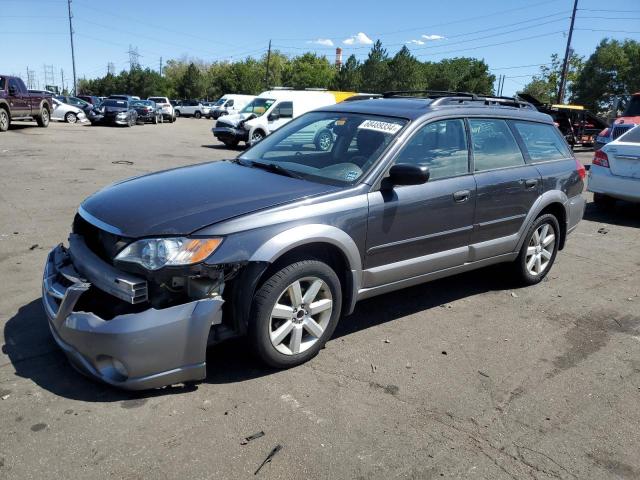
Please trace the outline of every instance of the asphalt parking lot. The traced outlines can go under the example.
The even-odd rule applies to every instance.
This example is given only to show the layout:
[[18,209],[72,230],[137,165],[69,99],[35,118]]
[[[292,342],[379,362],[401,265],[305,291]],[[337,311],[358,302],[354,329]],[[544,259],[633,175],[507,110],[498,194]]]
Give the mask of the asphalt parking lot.
[[[0,136],[0,338],[0,479],[78,478],[169,479],[293,478],[408,478],[565,479],[640,478],[640,208],[621,204],[612,212],[603,212],[589,202],[584,219],[559,255],[547,281],[533,287],[516,290],[501,267],[489,268],[363,301],[352,316],[344,318],[325,350],[308,364],[286,371],[269,371],[252,358],[243,341],[234,341],[209,350],[207,381],[194,388],[173,388],[137,394],[120,391],[89,381],[74,371],[51,339],[40,303],[41,273],[47,251],[67,237],[76,206],[91,192],[118,179],[172,167],[224,158],[236,154],[214,141],[208,120],[180,119],[174,124],[137,126],[132,129],[53,124],[47,130],[21,124]],[[254,478],[254,472],[277,444],[283,447]],[[242,446],[243,438],[262,431],[265,435]],[[592,154],[584,151],[579,157],[588,164]]]

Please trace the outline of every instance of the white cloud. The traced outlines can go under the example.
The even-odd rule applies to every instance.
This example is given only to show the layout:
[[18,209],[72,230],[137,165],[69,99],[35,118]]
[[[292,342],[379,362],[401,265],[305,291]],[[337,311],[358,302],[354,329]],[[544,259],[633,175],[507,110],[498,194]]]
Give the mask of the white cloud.
[[306,42],[308,43],[320,45],[330,47],[334,46],[332,39],[319,38],[318,39]]
[[432,41],[433,40],[438,40],[445,39],[445,37],[440,35],[432,34],[430,35],[422,35],[421,38]]
[[374,43],[365,33],[360,32],[344,40],[343,43],[347,45],[369,45]]
[[406,44],[413,45],[424,45],[425,43],[424,41],[420,40],[413,39],[411,40],[406,42]]

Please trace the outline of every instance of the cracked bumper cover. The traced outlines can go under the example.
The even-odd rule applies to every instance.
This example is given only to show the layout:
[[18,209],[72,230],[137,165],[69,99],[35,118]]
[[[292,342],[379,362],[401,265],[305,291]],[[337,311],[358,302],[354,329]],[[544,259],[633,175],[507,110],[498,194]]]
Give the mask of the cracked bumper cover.
[[[133,390],[151,389],[182,382],[202,380],[206,375],[206,351],[208,335],[212,325],[221,323],[223,299],[219,298],[207,298],[158,310],[153,308],[137,313],[119,315],[109,320],[102,319],[94,313],[74,310],[77,301],[91,286],[91,278],[84,279],[74,265],[83,260],[74,251],[73,264],[68,251],[60,244],[49,253],[44,270],[42,298],[44,308],[53,337],[66,354],[73,365],[83,373],[117,387]],[[107,273],[110,266],[89,251],[81,254],[93,257],[84,259],[90,263],[103,262]]]

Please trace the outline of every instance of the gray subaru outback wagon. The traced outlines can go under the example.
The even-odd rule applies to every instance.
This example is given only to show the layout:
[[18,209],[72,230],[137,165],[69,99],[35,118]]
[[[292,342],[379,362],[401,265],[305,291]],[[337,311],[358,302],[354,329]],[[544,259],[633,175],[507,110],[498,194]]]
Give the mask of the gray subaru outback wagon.
[[[248,335],[254,352],[267,364],[284,369],[312,359],[331,336],[340,318],[350,314],[358,300],[499,262],[510,262],[516,281],[530,285],[542,281],[583,213],[584,168],[575,158],[550,118],[519,99],[486,97],[463,93],[424,92],[420,95],[395,92],[383,98],[346,102],[302,115],[230,161],[200,164],[147,175],[116,183],[90,196],[80,205],[67,246],[59,245],[48,255],[43,278],[43,302],[53,336],[75,366],[85,374],[122,388],[145,389],[206,378],[206,347],[237,335]],[[324,151],[298,133],[311,129],[332,135],[331,149]]]

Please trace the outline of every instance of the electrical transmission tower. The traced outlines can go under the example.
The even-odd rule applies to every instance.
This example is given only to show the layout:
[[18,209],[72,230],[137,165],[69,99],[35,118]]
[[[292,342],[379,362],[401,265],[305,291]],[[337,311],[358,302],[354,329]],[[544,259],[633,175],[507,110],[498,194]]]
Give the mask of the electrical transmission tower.
[[113,62],[108,62],[107,67],[107,74],[115,75],[115,66]]
[[31,70],[27,66],[27,85],[29,89],[35,89],[36,87],[35,75],[35,71]]
[[134,48],[131,44],[128,51],[129,57],[130,69],[136,68],[140,66],[139,61],[139,59],[141,56],[138,51],[138,47]]
[[55,79],[54,66],[52,65],[44,65],[43,67],[44,75],[44,79],[45,85],[52,85],[55,83]]

